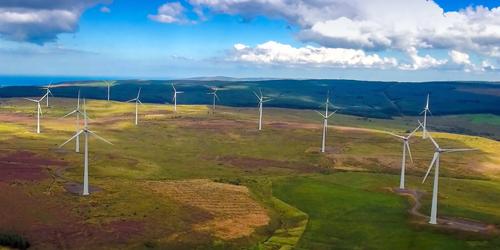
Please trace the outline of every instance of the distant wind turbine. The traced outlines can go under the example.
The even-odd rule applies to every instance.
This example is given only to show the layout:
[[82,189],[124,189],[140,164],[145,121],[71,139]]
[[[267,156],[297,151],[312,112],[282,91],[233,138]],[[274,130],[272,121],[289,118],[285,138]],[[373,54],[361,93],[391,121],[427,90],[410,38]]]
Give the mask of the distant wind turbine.
[[53,95],[50,89],[51,87],[52,81],[48,86],[43,88],[45,91],[46,89],[46,107],[49,107],[49,95],[50,95],[54,96]]
[[42,115],[42,111],[40,103],[46,96],[48,99],[48,93],[47,93],[44,95],[38,100],[28,98],[24,98],[24,99],[37,103],[37,132],[39,135],[40,131],[40,116]]
[[433,192],[432,197],[431,214],[429,224],[437,224],[437,213],[438,185],[439,177],[440,157],[441,153],[450,153],[455,152],[472,151],[478,149],[444,149],[439,146],[429,133],[428,136],[431,140],[435,148],[435,152],[433,158],[429,167],[422,182],[423,183],[425,182],[429,174],[433,167],[435,167],[434,173]]
[[325,104],[325,114],[320,113],[322,112],[315,111],[323,117],[323,128],[322,141],[321,152],[323,153],[325,152],[325,148],[327,131],[328,123],[328,119],[337,112],[337,110],[332,113],[329,114],[330,99],[328,93],[327,98]]
[[214,95],[213,96],[213,100],[212,113],[215,114],[216,106],[216,100],[219,100],[220,102],[219,96],[218,98],[217,91],[220,90],[216,87],[211,87],[213,88],[209,88],[213,91],[206,94]]
[[64,145],[68,143],[72,140],[79,137],[80,133],[84,135],[85,142],[84,147],[84,167],[83,190],[82,195],[86,196],[89,195],[89,190],[88,169],[88,139],[89,135],[93,135],[94,136],[98,139],[102,141],[112,145],[112,143],[101,137],[94,132],[88,129],[87,114],[86,115],[85,102],[85,98],[84,101],[83,109],[84,123],[84,127],[79,131],[72,137],[58,147],[60,148],[64,146]]
[[173,96],[173,100],[172,98],[174,105],[174,112],[177,112],[176,106],[177,104],[177,94],[185,93],[182,91],[177,91],[173,83],[171,84],[174,91]]
[[389,133],[392,135],[403,140],[403,148],[402,159],[401,168],[400,185],[399,189],[405,189],[405,177],[406,157],[406,152],[408,152],[408,154],[412,163],[413,163],[413,161],[410,147],[409,143],[409,139],[413,136],[413,134],[422,126],[420,125],[411,132],[411,133],[406,136],[401,136],[393,133]]
[[423,124],[422,126],[423,132],[422,137],[423,139],[427,139],[428,135],[427,137],[427,113],[432,114],[429,108],[429,93],[427,96],[426,104],[423,111],[419,114],[424,114]]
[[110,99],[110,94],[111,82],[107,81],[103,81],[106,83],[107,87],[107,100],[109,103]]
[[259,102],[259,125],[258,127],[259,131],[262,130],[262,126],[263,108],[263,103],[271,101],[273,99],[267,99],[267,100],[265,99],[270,97],[267,97],[263,96],[261,89],[259,89],[259,95],[255,92],[253,92],[254,94],[257,98]]
[[133,102],[134,100],[135,104],[135,125],[138,125],[138,105],[141,104],[142,106],[142,103],[139,98],[140,98],[141,88],[139,88],[138,92],[137,97],[126,102]]
[[[80,115],[83,115],[82,111],[80,109],[80,89],[78,92],[77,106],[76,109],[70,112],[64,116],[62,117],[64,118],[74,114],[76,114],[76,134],[78,134],[80,130]],[[76,136],[75,139],[75,152],[79,152],[79,147],[80,143],[79,142],[79,136]]]

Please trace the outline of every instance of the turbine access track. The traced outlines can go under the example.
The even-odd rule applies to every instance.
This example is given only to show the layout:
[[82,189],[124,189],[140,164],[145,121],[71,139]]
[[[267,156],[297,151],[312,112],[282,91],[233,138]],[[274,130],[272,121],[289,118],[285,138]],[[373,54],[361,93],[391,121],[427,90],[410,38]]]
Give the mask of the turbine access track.
[[[467,219],[457,218],[442,217],[437,219],[439,223],[435,226],[445,229],[458,230],[462,231],[479,233],[484,234],[497,234],[498,231],[495,225]],[[407,189],[391,188],[392,191],[400,195],[410,197],[412,201],[413,205],[408,211],[412,215],[418,218],[420,218],[422,223],[427,223],[429,216],[423,214],[419,211],[421,207],[421,198],[424,193],[420,191],[411,189]]]

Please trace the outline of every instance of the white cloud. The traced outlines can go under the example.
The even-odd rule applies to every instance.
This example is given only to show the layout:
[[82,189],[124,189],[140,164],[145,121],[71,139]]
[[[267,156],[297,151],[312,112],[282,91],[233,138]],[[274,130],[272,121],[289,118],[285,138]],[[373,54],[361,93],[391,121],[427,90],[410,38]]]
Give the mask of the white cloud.
[[399,69],[408,70],[414,70],[427,69],[440,67],[446,64],[449,61],[446,59],[442,59],[440,60],[433,57],[429,55],[421,56],[418,55],[418,53],[417,49],[413,48],[409,48],[406,52],[412,61],[412,63],[410,64],[402,64]]
[[24,1],[8,0],[2,0],[0,3],[0,36],[5,39],[16,41],[24,41],[39,44],[43,44],[57,39],[58,34],[75,32],[78,28],[78,21],[83,11],[99,3],[108,3],[108,0],[28,0]]
[[449,52],[449,55],[452,61],[457,64],[467,65],[471,65],[473,63],[471,63],[469,55],[466,53],[461,52],[459,51],[453,50]]
[[[446,12],[433,1],[427,0],[189,0],[190,4],[195,8],[217,13],[237,14],[248,18],[263,15],[273,18],[283,18],[301,29],[297,36],[301,41],[314,42],[323,46],[372,50],[380,50],[393,49],[405,52],[409,49],[433,48],[475,52],[492,57],[500,57],[500,7],[490,9],[482,7],[468,8],[464,10]],[[428,58],[423,60],[431,63],[438,63]]]
[[188,19],[184,16],[185,9],[181,4],[180,2],[169,2],[171,3],[166,3],[159,7],[158,12],[156,15],[149,15],[148,17],[152,20],[163,23],[189,23]]
[[260,64],[295,65],[306,65],[324,67],[348,67],[371,68],[389,68],[397,66],[398,62],[395,58],[381,57],[376,54],[367,54],[362,50],[353,49],[333,48],[317,47],[309,46],[298,48],[293,47],[289,45],[283,44],[274,41],[271,41],[252,47],[242,44],[235,44],[232,56],[232,60],[236,61]]
[[102,6],[100,9],[100,12],[105,13],[110,13],[111,12],[110,8],[106,6]]

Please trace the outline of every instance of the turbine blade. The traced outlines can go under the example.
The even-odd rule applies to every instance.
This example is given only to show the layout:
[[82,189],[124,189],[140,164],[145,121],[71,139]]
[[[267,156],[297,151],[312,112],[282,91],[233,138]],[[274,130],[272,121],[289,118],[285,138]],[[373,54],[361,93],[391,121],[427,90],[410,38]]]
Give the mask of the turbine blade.
[[177,91],[177,94],[181,94],[185,92],[183,91]]
[[261,97],[258,96],[258,95],[254,90],[253,93],[260,101]]
[[38,100],[31,99],[29,98],[24,98],[22,99],[28,100],[34,102],[38,102]]
[[73,114],[78,112],[78,110],[75,110],[71,111],[71,112],[67,114],[60,118],[64,118],[69,116]]
[[439,149],[439,145],[437,143],[428,131],[427,133],[428,137],[429,137],[436,148],[437,149]]
[[261,102],[265,103],[271,101],[273,101],[273,99],[266,99],[268,100],[264,100]]
[[139,99],[142,87],[140,87],[137,95],[136,99]]
[[112,145],[114,144],[110,142],[102,137],[98,135],[94,132],[90,130],[86,130],[93,135],[98,139],[100,139],[100,140],[105,142],[111,145]]
[[460,152],[469,151],[475,151],[479,149],[474,148],[470,148],[468,149],[443,149],[441,150],[445,153]]
[[329,118],[335,114],[338,110],[336,110],[330,114],[327,118]]
[[137,98],[137,102],[142,105],[144,104],[138,99]]
[[132,102],[137,100],[137,98],[134,98],[125,102],[129,103],[127,102]]
[[387,132],[385,133],[389,133],[388,134],[401,139],[405,139],[405,137],[403,136],[401,136],[391,132]]
[[439,153],[435,152],[434,155],[434,156],[429,167],[423,180],[422,183],[425,183],[426,179],[428,176],[431,170],[434,165],[436,160]]
[[79,131],[73,136],[59,146],[60,149],[62,147],[74,139],[82,133],[85,131],[81,130]]
[[408,152],[411,162],[412,164],[413,162],[413,160],[411,150],[410,145],[408,141],[405,141],[405,144],[407,148]]
[[320,112],[315,110],[315,112],[316,112],[321,116],[324,118],[327,118],[325,115]]
[[418,131],[418,130],[421,126],[421,124],[419,124],[407,137],[408,139],[412,137],[415,132]]
[[176,91],[176,87],[175,89],[173,82],[171,85],[174,91],[175,93]]

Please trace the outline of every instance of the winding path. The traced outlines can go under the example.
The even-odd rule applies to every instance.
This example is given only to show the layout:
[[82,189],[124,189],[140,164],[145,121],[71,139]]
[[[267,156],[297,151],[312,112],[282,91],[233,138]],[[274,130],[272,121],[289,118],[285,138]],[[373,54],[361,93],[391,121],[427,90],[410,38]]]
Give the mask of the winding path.
[[[494,224],[487,224],[482,222],[465,219],[457,218],[442,217],[438,219],[438,223],[436,226],[441,228],[450,229],[487,234],[499,233]],[[408,196],[412,199],[413,206],[409,210],[410,214],[421,219],[422,223],[429,221],[429,216],[422,214],[419,210],[421,207],[421,199],[423,192],[417,190],[409,189],[405,189],[393,188],[392,191],[396,193],[401,195]]]

